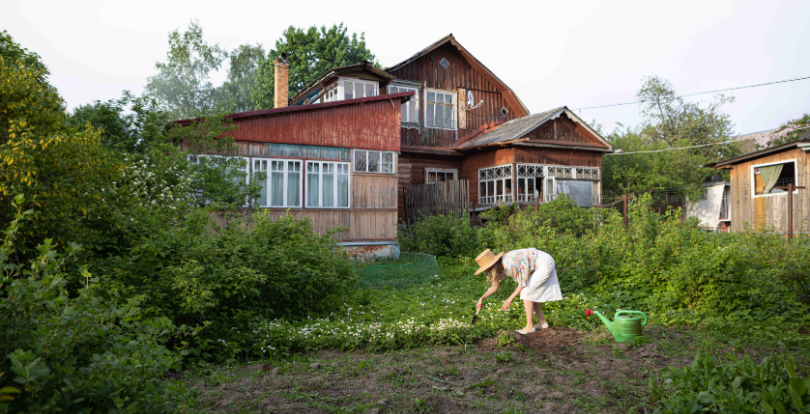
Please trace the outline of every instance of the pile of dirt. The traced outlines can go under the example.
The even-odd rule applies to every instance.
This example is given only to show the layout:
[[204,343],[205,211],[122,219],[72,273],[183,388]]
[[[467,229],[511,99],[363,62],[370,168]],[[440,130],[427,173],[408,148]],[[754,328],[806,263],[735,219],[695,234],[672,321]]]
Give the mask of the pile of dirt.
[[[532,349],[544,354],[552,354],[570,359],[579,359],[583,345],[582,340],[587,332],[563,327],[552,327],[524,335],[514,333],[517,345],[521,345],[527,349]],[[498,341],[496,336],[479,342],[478,347],[483,350],[492,350],[498,348]]]

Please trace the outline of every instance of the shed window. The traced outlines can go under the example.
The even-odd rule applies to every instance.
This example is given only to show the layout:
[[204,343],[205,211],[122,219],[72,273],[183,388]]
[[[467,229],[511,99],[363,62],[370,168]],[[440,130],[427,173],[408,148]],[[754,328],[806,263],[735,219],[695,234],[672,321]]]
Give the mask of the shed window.
[[458,173],[457,169],[446,169],[426,168],[426,183],[431,183],[449,181],[457,179]]
[[794,160],[786,162],[762,165],[756,165],[752,167],[752,171],[754,191],[755,196],[785,193],[787,190],[776,188],[790,184],[796,185],[796,164]]
[[390,174],[394,172],[394,153],[391,151],[354,150],[354,171],[357,172],[382,173]]
[[302,162],[295,160],[264,159],[260,158],[253,158],[253,173],[262,172],[266,172],[266,179],[263,185],[260,198],[257,201],[260,207],[301,207],[302,178],[301,175]]
[[456,93],[429,89],[426,93],[425,123],[427,127],[434,127],[448,129],[456,129]]
[[349,176],[349,163],[308,161],[307,164],[306,196],[307,200],[307,207],[320,208],[349,208],[349,189],[350,185]]
[[401,104],[401,123],[418,123],[419,99],[419,89],[415,88],[393,85],[388,85],[388,92],[392,94],[413,91],[417,92],[409,101]]

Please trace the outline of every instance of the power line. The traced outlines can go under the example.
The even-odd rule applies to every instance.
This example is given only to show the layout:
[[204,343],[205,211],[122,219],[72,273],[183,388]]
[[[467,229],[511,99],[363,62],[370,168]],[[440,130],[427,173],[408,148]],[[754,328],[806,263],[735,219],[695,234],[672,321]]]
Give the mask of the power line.
[[[744,86],[709,91],[692,93],[678,96],[678,98],[698,95],[731,91],[736,90],[770,85],[789,82],[810,79],[810,76],[777,81]],[[649,100],[642,100],[638,101],[620,103],[580,108],[574,109],[578,111],[584,110],[619,106],[635,104],[646,102]]]
[[[706,144],[685,147],[669,148],[658,150],[643,151],[627,152],[617,152],[603,154],[606,156],[613,155],[627,155],[631,154],[652,153],[657,153],[678,150],[691,149],[711,146],[716,145],[726,145],[738,142],[746,141],[756,139],[759,137],[748,138],[735,140],[731,140],[723,142]],[[789,131],[789,132],[799,130],[806,129],[810,128],[810,127],[805,127],[801,128],[796,128]]]

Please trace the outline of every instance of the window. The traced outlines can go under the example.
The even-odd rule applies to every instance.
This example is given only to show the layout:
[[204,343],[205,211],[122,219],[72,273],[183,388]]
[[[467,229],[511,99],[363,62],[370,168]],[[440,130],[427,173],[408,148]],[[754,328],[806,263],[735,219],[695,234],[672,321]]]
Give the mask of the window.
[[394,153],[390,151],[380,151],[354,150],[354,171],[357,172],[382,173],[394,174]]
[[[224,168],[220,177],[226,180],[230,179],[235,185],[248,184],[250,179],[248,158],[235,156],[236,157],[227,157],[219,155],[190,154],[188,159],[193,164]],[[204,196],[202,189],[197,189],[195,196],[197,198],[205,198],[204,204],[210,204],[209,194]],[[247,198],[243,206],[247,207],[249,204]],[[213,188],[217,188],[216,182],[208,184],[213,184]]]
[[306,181],[307,187],[306,191],[307,207],[342,208],[349,208],[349,163],[323,162],[309,161],[307,164],[307,177]]
[[419,99],[419,89],[410,87],[392,85],[388,85],[388,92],[392,94],[413,91],[417,92],[409,101],[401,104],[401,123],[418,123]]
[[[327,91],[325,92],[320,100],[323,102],[328,102],[337,101],[338,99],[338,95],[339,91],[337,86],[338,85],[334,84],[332,86],[328,87]],[[320,103],[316,101],[315,103]]]
[[501,166],[479,169],[479,204],[495,204],[501,202],[507,202],[512,201],[512,165]]
[[444,169],[426,168],[426,183],[431,183],[448,181],[457,179],[458,173],[456,169]]
[[448,129],[455,129],[456,107],[456,94],[451,92],[447,92],[435,90],[427,90],[426,95],[425,124],[429,127],[434,127]]
[[557,180],[557,194],[565,194],[568,198],[572,200],[580,207],[591,207],[593,204],[594,196],[593,192],[594,188],[592,182],[588,181],[566,180]]
[[262,172],[266,172],[267,176],[262,189],[261,195],[258,201],[259,206],[264,207],[301,207],[301,197],[302,187],[301,166],[302,162],[294,160],[284,160],[253,158],[253,173]]
[[378,83],[374,82],[351,78],[341,78],[339,82],[341,91],[345,100],[359,98],[374,96],[378,96]]
[[752,189],[755,196],[766,196],[776,194],[786,193],[786,190],[778,188],[790,184],[796,185],[797,181],[796,172],[796,160],[786,162],[757,165],[752,166]]

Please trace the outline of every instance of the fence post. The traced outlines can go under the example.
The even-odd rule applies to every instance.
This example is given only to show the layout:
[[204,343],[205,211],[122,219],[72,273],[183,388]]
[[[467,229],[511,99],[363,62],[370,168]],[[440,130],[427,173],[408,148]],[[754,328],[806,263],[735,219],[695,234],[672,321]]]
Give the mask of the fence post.
[[790,183],[786,186],[775,187],[779,189],[784,189],[788,191],[787,197],[788,201],[788,240],[789,244],[792,244],[793,228],[793,190],[805,189],[807,187],[801,186],[796,186],[792,183]]

